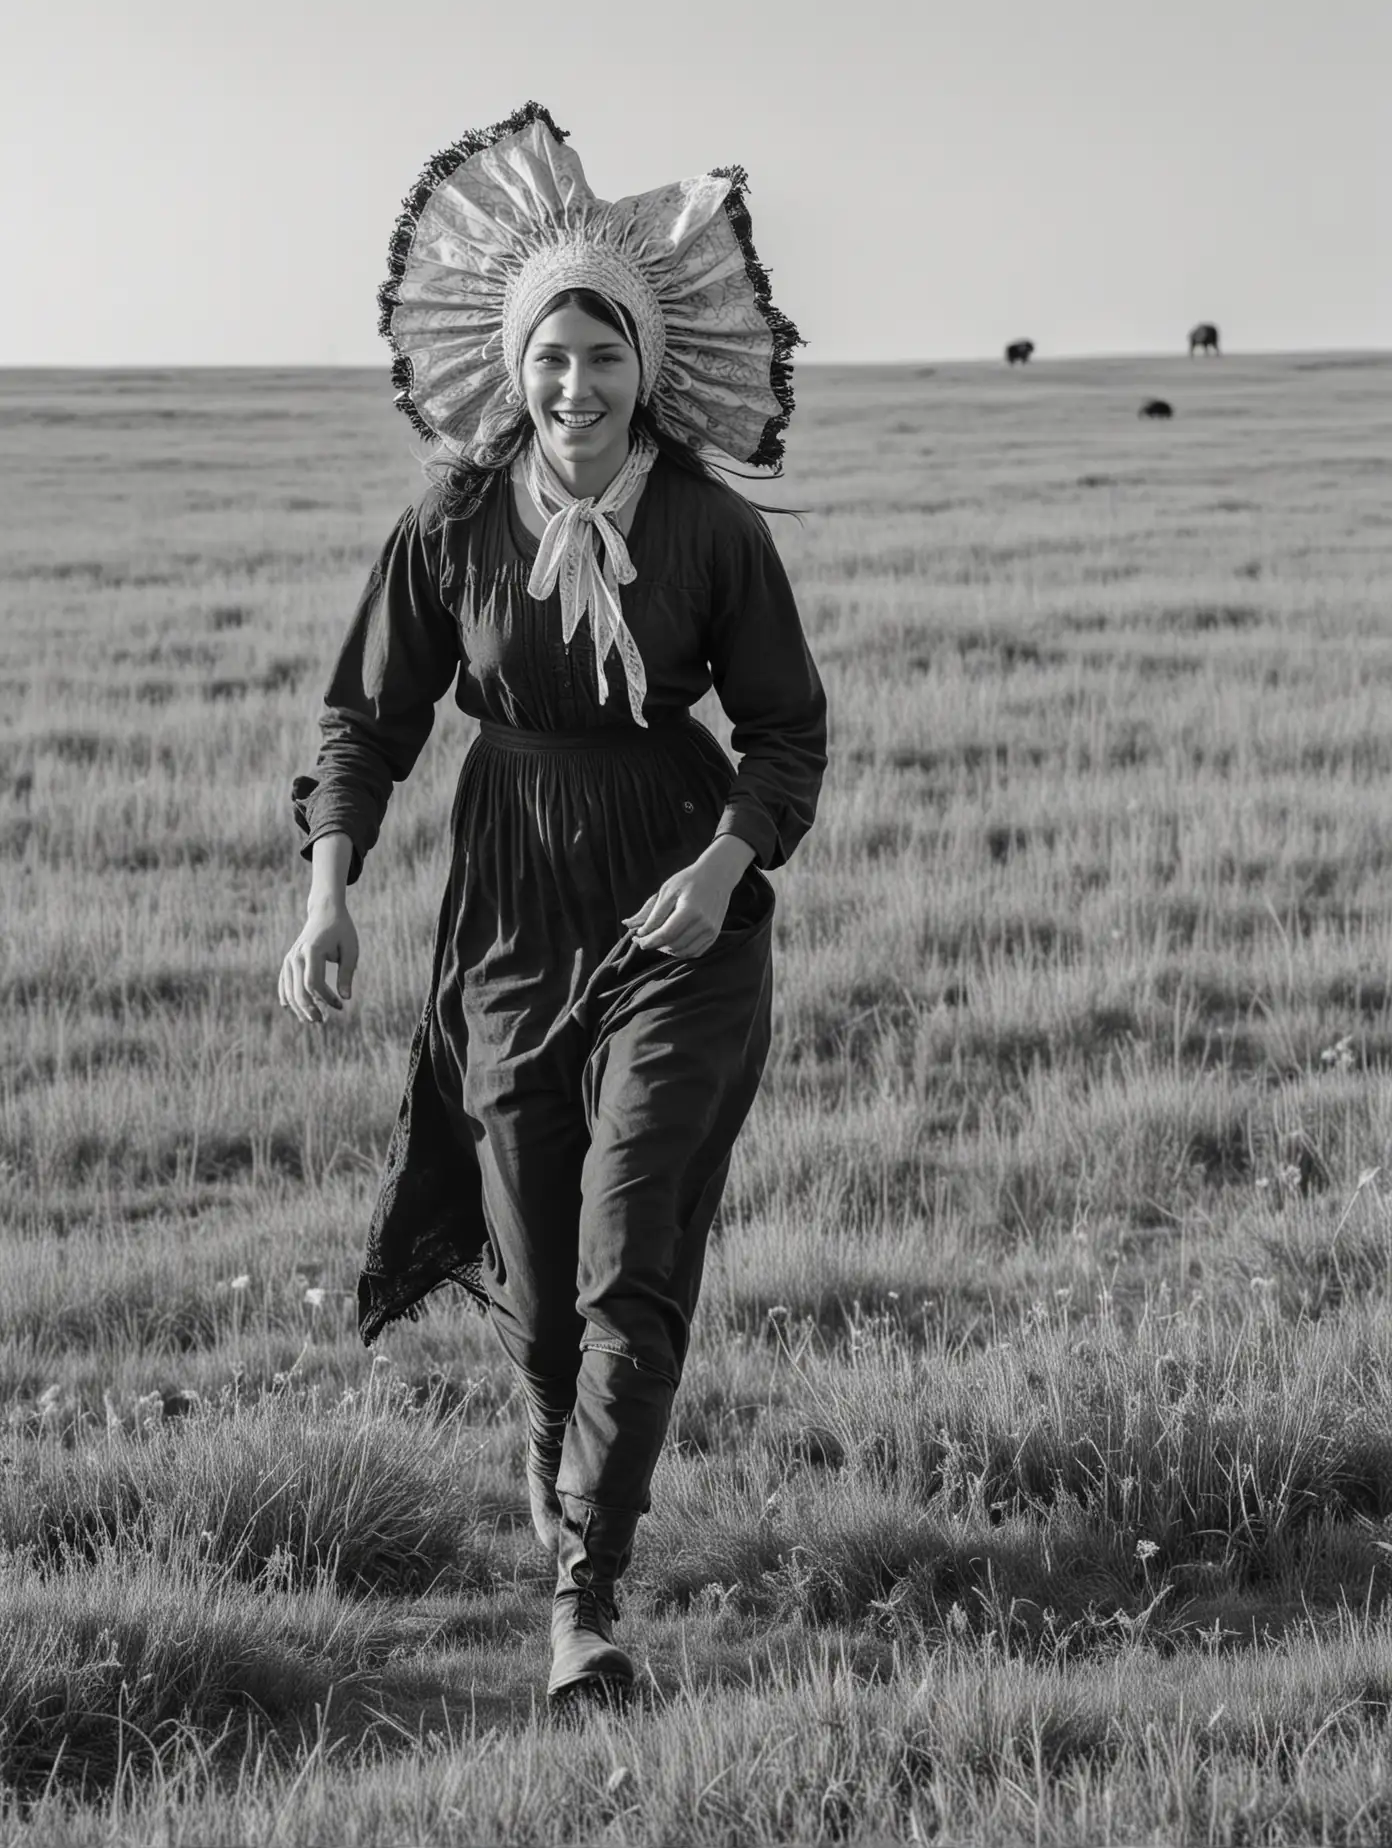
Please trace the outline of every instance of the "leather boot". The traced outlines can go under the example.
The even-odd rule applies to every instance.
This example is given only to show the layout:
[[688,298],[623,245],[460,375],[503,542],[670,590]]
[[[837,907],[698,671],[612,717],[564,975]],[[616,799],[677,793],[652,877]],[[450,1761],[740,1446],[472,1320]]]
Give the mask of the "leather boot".
[[616,1586],[629,1560],[639,1513],[631,1510],[602,1508],[562,1493],[558,1543],[558,1575],[551,1622],[552,1662],[547,1692],[549,1701],[557,1706],[580,1700],[621,1700],[633,1686],[633,1661],[612,1639],[618,1612]]

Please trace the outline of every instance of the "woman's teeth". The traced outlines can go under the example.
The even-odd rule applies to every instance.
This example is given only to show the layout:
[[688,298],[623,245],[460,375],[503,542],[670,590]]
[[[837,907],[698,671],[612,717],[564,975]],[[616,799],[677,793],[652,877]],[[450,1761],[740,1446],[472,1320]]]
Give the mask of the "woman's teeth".
[[580,414],[556,411],[553,415],[565,428],[579,430],[591,427],[601,419],[602,412]]

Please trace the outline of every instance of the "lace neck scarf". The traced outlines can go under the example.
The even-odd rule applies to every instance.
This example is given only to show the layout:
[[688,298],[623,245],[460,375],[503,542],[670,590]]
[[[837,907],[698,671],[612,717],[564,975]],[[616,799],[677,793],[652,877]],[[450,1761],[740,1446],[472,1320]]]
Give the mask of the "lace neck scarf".
[[[608,699],[605,662],[611,649],[616,649],[625,672],[630,709],[636,725],[647,726],[641,710],[646,693],[646,677],[641,655],[620,611],[619,586],[633,581],[636,575],[624,538],[610,517],[624,505],[651,469],[659,452],[648,438],[634,434],[625,463],[601,496],[577,498],[561,483],[534,437],[523,458],[523,484],[547,522],[527,586],[530,596],[543,601],[559,585],[563,638],[568,647],[587,609],[590,614],[596,664],[597,696],[601,704]],[[601,565],[594,540],[596,533],[604,551]]]

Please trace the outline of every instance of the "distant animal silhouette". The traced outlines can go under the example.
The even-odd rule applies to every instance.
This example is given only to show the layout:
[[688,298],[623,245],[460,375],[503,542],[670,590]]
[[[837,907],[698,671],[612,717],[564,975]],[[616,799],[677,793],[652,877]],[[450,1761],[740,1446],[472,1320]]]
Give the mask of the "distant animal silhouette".
[[1030,339],[1011,342],[1005,349],[1005,357],[1010,365],[1027,363],[1035,350],[1034,344]]
[[1198,348],[1215,356],[1219,355],[1219,330],[1214,324],[1200,323],[1191,329],[1188,338],[1190,358]]
[[1170,403],[1162,399],[1149,399],[1142,404],[1138,412],[1139,416],[1155,419],[1170,419],[1173,415],[1173,409]]

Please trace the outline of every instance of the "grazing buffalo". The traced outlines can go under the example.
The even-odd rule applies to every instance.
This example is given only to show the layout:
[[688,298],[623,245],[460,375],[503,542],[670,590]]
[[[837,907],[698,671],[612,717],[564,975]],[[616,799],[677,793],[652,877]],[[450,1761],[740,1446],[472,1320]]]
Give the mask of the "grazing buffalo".
[[1005,348],[1005,357],[1010,365],[1027,363],[1035,350],[1034,343],[1030,340],[1026,339],[1012,342]]
[[1219,332],[1215,325],[1201,322],[1191,329],[1188,338],[1190,358],[1198,348],[1206,353],[1219,354]]
[[1143,403],[1138,412],[1139,416],[1155,419],[1170,419],[1173,415],[1173,409],[1170,403],[1162,399],[1152,398]]

